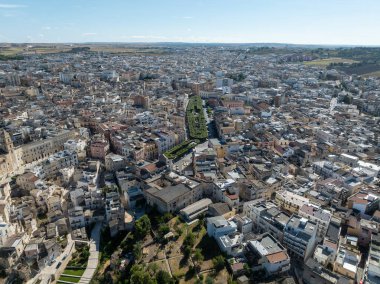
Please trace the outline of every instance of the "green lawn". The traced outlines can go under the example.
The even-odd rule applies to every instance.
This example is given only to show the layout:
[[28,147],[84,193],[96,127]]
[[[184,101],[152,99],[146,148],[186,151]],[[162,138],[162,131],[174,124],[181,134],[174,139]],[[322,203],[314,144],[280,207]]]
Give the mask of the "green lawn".
[[62,274],[74,275],[77,276],[82,276],[84,272],[84,269],[66,269]]
[[62,276],[58,279],[58,283],[60,280],[63,281],[75,283],[78,283],[80,281],[80,277],[74,277]]

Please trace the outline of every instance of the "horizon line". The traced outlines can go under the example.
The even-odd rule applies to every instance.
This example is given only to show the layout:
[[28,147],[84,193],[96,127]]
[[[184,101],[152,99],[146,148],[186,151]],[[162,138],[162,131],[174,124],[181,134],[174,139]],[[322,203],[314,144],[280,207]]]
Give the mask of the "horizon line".
[[147,42],[141,41],[97,41],[75,42],[71,42],[66,42],[7,42],[0,42],[0,44],[24,44],[28,45],[45,44],[79,44],[77,45],[84,44],[190,44],[213,45],[217,44],[222,45],[282,45],[287,46],[285,45],[296,46],[320,46],[333,47],[331,46],[338,47],[380,47],[380,44],[335,44],[313,43],[293,43],[271,42],[198,42],[176,41],[145,41]]

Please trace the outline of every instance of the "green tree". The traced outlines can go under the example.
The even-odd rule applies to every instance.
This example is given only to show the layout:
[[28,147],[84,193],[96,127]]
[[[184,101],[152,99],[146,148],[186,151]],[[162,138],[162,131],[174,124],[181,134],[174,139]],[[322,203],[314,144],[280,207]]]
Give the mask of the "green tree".
[[141,242],[138,242],[133,245],[133,255],[135,259],[136,262],[139,262],[141,260],[142,256],[142,249]]
[[225,261],[223,256],[221,255],[217,255],[219,256],[214,257],[212,260],[214,267],[217,271],[219,271],[223,269],[225,265]]
[[202,262],[203,262],[204,258],[204,257],[200,249],[195,249],[194,253],[193,254],[192,258],[197,268],[198,267],[199,267]]
[[156,276],[157,284],[175,284],[175,280],[172,278],[170,276],[168,272],[161,270],[156,274]]
[[191,232],[189,232],[186,236],[183,243],[184,247],[190,247],[192,248],[194,246],[195,242],[195,235]]
[[162,237],[166,234],[170,232],[170,228],[168,224],[161,224],[158,229],[158,233],[160,237]]
[[135,229],[136,237],[139,238],[145,238],[148,233],[150,232],[151,228],[151,223],[149,218],[147,215],[143,215],[141,218],[136,221],[135,225]]
[[155,284],[157,283],[156,279],[151,277],[149,273],[146,271],[142,265],[133,265],[131,269],[130,284]]
[[352,104],[352,96],[351,96],[347,94],[347,96],[346,94],[343,98],[343,103],[348,104]]
[[206,284],[213,284],[214,282],[213,278],[212,278],[209,276],[208,275],[205,281]]
[[157,263],[151,263],[148,265],[148,269],[151,273],[151,275],[155,275],[159,269],[159,267]]

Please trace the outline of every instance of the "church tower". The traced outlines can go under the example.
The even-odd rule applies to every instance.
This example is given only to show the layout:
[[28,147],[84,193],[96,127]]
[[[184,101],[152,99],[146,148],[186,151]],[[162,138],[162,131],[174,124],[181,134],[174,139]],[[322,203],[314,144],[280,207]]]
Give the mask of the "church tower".
[[14,148],[14,146],[10,136],[8,132],[3,129],[0,129],[0,151],[7,153],[12,153]]

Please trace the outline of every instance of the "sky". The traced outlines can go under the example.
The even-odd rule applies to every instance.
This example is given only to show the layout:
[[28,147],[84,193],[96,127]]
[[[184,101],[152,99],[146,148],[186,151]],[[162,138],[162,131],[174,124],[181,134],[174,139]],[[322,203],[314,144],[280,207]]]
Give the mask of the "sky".
[[86,42],[187,42],[256,43],[330,44],[335,45],[380,45],[380,0],[375,0],[0,0],[0,42],[34,43],[53,42],[79,43]]

